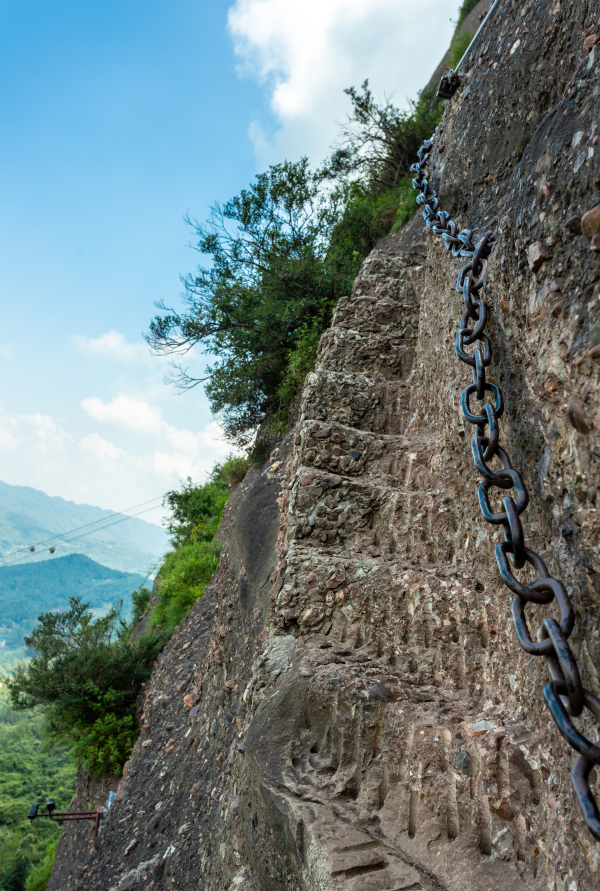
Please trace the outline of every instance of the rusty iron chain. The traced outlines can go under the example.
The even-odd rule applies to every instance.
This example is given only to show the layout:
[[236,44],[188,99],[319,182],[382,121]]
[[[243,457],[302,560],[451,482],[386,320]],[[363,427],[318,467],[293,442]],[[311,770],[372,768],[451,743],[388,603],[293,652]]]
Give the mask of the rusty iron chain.
[[[490,310],[482,295],[488,259],[496,243],[494,235],[489,231],[475,244],[473,230],[460,230],[447,211],[440,210],[437,196],[429,181],[426,167],[436,134],[419,149],[417,162],[411,166],[413,188],[418,189],[417,203],[423,206],[423,216],[426,223],[441,238],[454,257],[465,257],[468,261],[459,272],[456,288],[463,296],[465,307],[456,336],[455,349],[459,359],[471,367],[473,382],[461,393],[461,408],[464,419],[475,427],[475,435],[471,443],[475,467],[483,478],[478,489],[479,504],[484,518],[490,524],[503,526],[505,540],[496,546],[495,553],[501,580],[515,595],[511,608],[516,637],[523,650],[530,655],[545,657],[550,676],[543,693],[546,704],[559,731],[568,743],[579,755],[572,770],[572,784],[588,828],[595,839],[600,840],[600,813],[589,782],[590,773],[600,762],[600,747],[580,732],[573,720],[588,709],[600,724],[600,699],[584,688],[577,663],[568,641],[575,625],[575,612],[563,583],[551,577],[543,559],[526,545],[520,517],[527,507],[529,496],[521,474],[513,469],[508,453],[500,446],[498,421],[504,412],[503,394],[499,386],[486,380],[486,369],[492,364],[492,350],[489,338],[484,332]],[[527,604],[550,605],[555,600],[561,619],[544,618],[540,640],[533,640],[526,615]],[[502,498],[502,510],[496,513],[490,504],[489,495],[492,488],[514,491]],[[527,562],[539,577],[526,585],[518,579],[514,571],[522,569]],[[480,400],[479,409],[471,409],[471,399]],[[501,467],[493,470],[489,465],[495,457]],[[471,356],[465,348],[478,342]]]

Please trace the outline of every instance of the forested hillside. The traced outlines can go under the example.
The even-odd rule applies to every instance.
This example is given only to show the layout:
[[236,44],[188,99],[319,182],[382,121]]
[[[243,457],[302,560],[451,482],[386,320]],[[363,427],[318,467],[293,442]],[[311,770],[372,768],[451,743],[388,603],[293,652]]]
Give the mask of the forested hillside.
[[49,849],[54,847],[60,834],[60,827],[48,820],[38,820],[32,825],[26,818],[31,801],[44,802],[46,797],[55,797],[58,811],[66,808],[72,796],[75,783],[76,764],[65,743],[59,740],[49,740],[44,733],[44,718],[39,714],[17,714],[10,707],[5,686],[0,688],[0,887],[9,891],[24,889],[26,878],[29,874],[28,891],[40,891],[45,885],[44,859],[51,865],[52,859]]

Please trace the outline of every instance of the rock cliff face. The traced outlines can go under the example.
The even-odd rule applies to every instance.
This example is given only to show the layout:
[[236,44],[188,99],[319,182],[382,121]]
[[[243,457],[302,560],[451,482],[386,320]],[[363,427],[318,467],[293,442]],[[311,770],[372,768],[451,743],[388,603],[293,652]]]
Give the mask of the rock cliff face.
[[[418,217],[371,254],[321,342],[316,370],[306,380],[300,420],[264,469],[253,468],[228,503],[221,533],[225,545],[219,571],[164,652],[145,692],[142,731],[112,809],[88,862],[64,887],[84,889],[203,888],[212,891],[367,891],[501,889],[580,891],[600,885],[600,849],[584,827],[569,781],[574,755],[556,730],[542,701],[546,667],[517,646],[510,616],[510,597],[499,583],[492,549],[502,534],[483,522],[476,495],[478,481],[458,403],[468,378],[454,353],[454,337],[463,309],[455,286],[459,265]],[[492,316],[495,363],[489,374],[505,391],[502,438],[530,491],[526,538],[569,589],[578,616],[571,640],[589,690],[599,692],[600,528],[595,496],[600,472],[600,268],[600,209],[580,223],[576,217],[600,204],[598,130],[600,2],[500,2],[493,22],[474,54],[459,92],[446,109],[429,167],[442,205],[461,226],[495,231],[498,241],[488,265],[485,294]],[[583,717],[579,726],[593,738],[592,719]]]

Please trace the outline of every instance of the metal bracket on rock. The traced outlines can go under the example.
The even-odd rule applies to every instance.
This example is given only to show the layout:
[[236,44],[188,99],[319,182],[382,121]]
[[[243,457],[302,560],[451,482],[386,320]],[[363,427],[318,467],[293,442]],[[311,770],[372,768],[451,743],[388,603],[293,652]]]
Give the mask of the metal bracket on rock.
[[458,73],[465,59],[478,39],[484,27],[491,17],[500,0],[494,0],[494,1],[488,12],[455,69],[450,69],[441,79],[437,94],[437,98],[449,100],[454,96],[460,86],[461,80]]

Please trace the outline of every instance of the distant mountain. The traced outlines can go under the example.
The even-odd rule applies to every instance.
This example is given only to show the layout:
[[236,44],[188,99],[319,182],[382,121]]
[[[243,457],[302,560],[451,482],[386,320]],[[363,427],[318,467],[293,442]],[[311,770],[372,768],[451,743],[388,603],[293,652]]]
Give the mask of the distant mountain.
[[[111,516],[115,512],[84,504],[77,504],[57,496],[52,497],[34,488],[10,485],[0,481],[0,566],[3,556],[17,548],[25,547]],[[146,572],[170,549],[166,533],[160,527],[137,518],[131,518],[105,529],[81,530],[87,534],[72,541],[59,539],[50,543],[56,546],[56,556],[52,558],[46,547],[36,549],[36,552],[24,558],[32,564],[41,559],[56,559],[60,556],[77,553],[85,555],[105,566],[123,571]]]
[[124,601],[125,613],[131,602],[129,594],[145,580],[142,575],[123,572],[103,566],[80,554],[72,555],[30,564],[5,567],[0,567],[0,640],[6,640],[6,647],[21,646],[23,636],[32,629],[39,613],[68,608],[69,596],[79,596],[93,608],[101,608],[120,600]]

